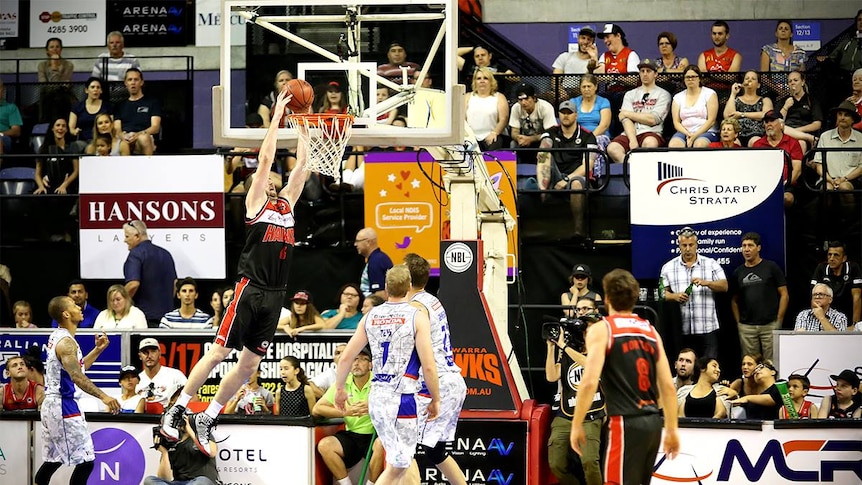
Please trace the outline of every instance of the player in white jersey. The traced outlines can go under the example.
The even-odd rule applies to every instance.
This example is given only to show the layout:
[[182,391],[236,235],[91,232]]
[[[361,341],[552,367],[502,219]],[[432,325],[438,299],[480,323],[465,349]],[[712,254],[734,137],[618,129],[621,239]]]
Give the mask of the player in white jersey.
[[116,414],[120,408],[118,401],[98,388],[84,373],[108,345],[109,341],[104,333],[96,336],[96,347],[84,358],[74,337],[78,325],[83,319],[83,312],[69,296],[54,297],[49,304],[49,314],[58,324],[58,328],[50,335],[47,346],[47,355],[45,378],[45,396],[41,410],[41,419],[43,443],[43,462],[35,476],[35,485],[48,485],[57,469],[62,465],[75,467],[70,480],[70,485],[85,485],[94,467],[94,448],[83,413],[79,409],[75,386],[101,400],[106,406],[108,411]]
[[454,440],[459,416],[466,396],[466,384],[461,374],[461,370],[455,363],[451,346],[450,333],[447,314],[439,298],[425,291],[430,273],[430,264],[422,257],[414,253],[409,253],[404,258],[404,262],[410,272],[412,284],[408,296],[414,306],[418,305],[429,316],[431,340],[439,382],[441,402],[438,418],[432,421],[423,420],[422,406],[427,400],[419,399],[420,433],[419,446],[423,448],[426,456],[445,476],[452,485],[466,484],[466,479],[454,458],[450,456],[451,444]]
[[369,395],[369,415],[386,452],[387,467],[377,480],[376,485],[401,484],[414,455],[419,436],[416,397],[421,385],[419,374],[420,367],[431,397],[427,410],[427,420],[436,419],[440,403],[439,386],[431,341],[428,317],[408,302],[407,295],[410,285],[410,273],[404,265],[397,265],[386,272],[387,302],[374,308],[365,315],[347,346],[337,366],[335,406],[343,411],[347,397],[345,382],[353,360],[362,348],[369,344],[372,355],[372,386]]

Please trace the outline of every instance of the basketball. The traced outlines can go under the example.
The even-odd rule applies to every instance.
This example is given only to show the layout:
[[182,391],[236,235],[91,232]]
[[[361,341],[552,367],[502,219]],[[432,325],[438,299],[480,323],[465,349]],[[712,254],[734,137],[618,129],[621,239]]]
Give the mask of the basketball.
[[291,79],[286,85],[289,94],[292,94],[292,98],[287,105],[290,110],[295,113],[306,113],[309,107],[312,103],[314,99],[314,91],[312,86],[307,81],[300,79]]

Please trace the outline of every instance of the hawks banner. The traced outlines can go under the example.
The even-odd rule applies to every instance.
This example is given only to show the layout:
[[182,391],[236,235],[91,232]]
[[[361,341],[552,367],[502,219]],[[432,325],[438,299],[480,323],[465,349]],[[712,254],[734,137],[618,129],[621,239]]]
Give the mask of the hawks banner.
[[123,225],[133,220],[145,221],[149,238],[154,244],[168,250],[174,258],[177,275],[205,279],[224,279],[226,275],[223,178],[223,159],[217,155],[185,156],[83,157],[80,166],[80,245],[81,277],[96,279],[123,279],[123,268],[129,249],[124,241]]
[[752,231],[761,234],[764,257],[774,261],[783,269],[785,264],[783,190],[784,153],[780,150],[746,149],[730,150],[633,152],[630,156],[632,247],[633,273],[637,278],[658,278],[662,264],[678,255],[677,231],[688,225],[698,233],[698,253],[717,260],[728,274],[743,262],[741,254],[741,235]]

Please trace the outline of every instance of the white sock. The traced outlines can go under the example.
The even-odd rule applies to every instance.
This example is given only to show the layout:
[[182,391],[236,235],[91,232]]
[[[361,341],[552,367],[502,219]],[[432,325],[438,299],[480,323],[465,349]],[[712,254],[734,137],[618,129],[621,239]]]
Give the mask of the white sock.
[[209,405],[205,411],[206,415],[214,419],[216,419],[225,405],[221,404],[214,400],[212,400]]
[[369,480],[367,481],[367,485],[375,485],[374,482],[373,482]]
[[353,485],[352,481],[349,476],[346,477],[342,479],[338,480],[337,481],[338,485]]
[[187,394],[183,391],[182,391],[175,404],[175,405],[179,406],[186,407],[191,400],[193,396]]

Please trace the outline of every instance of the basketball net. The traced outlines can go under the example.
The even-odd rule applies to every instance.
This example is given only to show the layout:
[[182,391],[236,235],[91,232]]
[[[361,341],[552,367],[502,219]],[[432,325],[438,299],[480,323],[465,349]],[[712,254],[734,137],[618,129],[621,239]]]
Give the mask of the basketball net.
[[307,158],[305,170],[314,172],[333,177],[336,181],[340,181],[341,171],[341,162],[351,135],[354,117],[348,114],[306,113],[302,114],[291,114],[287,116],[289,127],[296,130],[301,143],[305,143]]

